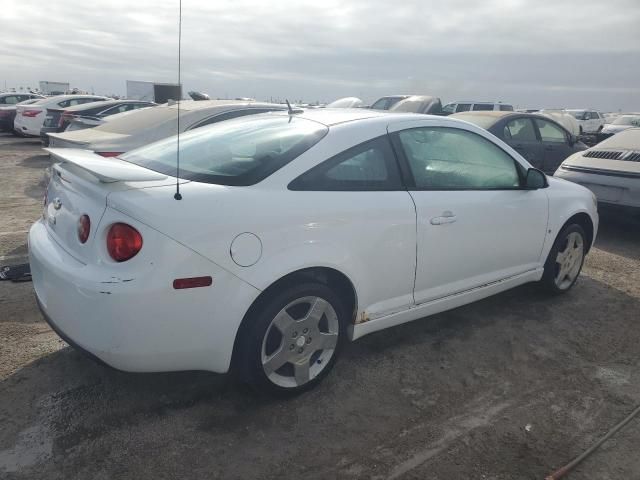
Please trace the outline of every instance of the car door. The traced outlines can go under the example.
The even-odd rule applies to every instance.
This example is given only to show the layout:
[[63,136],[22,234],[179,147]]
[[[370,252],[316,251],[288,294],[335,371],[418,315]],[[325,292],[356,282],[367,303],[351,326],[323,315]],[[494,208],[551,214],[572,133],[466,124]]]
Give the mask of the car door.
[[417,216],[417,262],[414,295],[417,305],[535,270],[540,267],[540,257],[546,233],[548,210],[547,193],[543,190],[524,190],[520,186],[524,180],[525,168],[487,136],[463,127],[441,127],[436,123],[420,125],[416,121],[414,125],[394,126],[393,141],[404,163],[410,191],[415,203]]
[[539,168],[551,176],[563,161],[573,153],[573,148],[570,144],[570,134],[557,124],[548,120],[539,119],[535,119],[535,123],[539,133],[544,149],[544,158],[543,165]]
[[532,166],[539,169],[543,169],[544,157],[544,152],[543,145],[541,141],[531,118],[523,117],[508,120],[500,132],[495,132],[499,138],[503,140],[522,155]]
[[331,250],[345,247],[342,264],[359,277],[358,305],[361,310],[366,311],[370,320],[411,308],[414,302],[413,294],[416,260],[416,218],[414,204],[402,181],[396,158],[387,135],[383,134],[335,155],[293,180],[288,186],[288,190],[294,192],[291,201],[304,218],[290,221],[310,225],[314,238],[309,241],[311,246],[322,248],[325,243],[332,245]]

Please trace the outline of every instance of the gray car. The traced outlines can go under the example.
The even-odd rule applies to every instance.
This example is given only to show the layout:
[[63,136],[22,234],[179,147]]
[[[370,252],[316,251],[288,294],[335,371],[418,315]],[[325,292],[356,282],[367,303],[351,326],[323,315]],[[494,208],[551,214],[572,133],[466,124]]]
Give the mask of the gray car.
[[[212,100],[208,101],[185,101],[173,104],[166,104],[159,106],[120,114],[94,128],[60,133],[49,133],[50,146],[87,149],[107,157],[117,155],[176,134],[214,123],[243,116],[288,109],[284,105],[265,103],[228,100]],[[178,129],[178,113],[180,121]]]
[[595,194],[598,202],[605,204],[640,209],[640,128],[631,128],[621,132],[586,150],[575,154],[566,159],[553,176],[580,184],[588,188]]

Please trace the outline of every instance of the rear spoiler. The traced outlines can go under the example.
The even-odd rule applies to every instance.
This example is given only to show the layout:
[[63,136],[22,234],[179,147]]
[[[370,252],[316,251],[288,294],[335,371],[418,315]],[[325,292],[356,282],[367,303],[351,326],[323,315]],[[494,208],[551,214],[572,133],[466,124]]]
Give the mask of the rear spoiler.
[[100,156],[89,150],[66,148],[45,148],[43,150],[49,153],[55,161],[72,164],[86,171],[95,177],[101,182],[106,183],[111,183],[121,181],[143,181],[162,180],[167,178],[167,175],[162,174],[114,157],[106,158]]

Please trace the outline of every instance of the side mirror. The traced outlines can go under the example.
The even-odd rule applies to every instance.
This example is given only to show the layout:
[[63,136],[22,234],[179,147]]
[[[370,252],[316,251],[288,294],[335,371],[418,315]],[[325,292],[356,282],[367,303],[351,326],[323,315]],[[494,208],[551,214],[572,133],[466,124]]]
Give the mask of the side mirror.
[[529,168],[526,175],[525,182],[525,189],[530,190],[534,190],[548,187],[548,183],[546,175],[541,171],[535,168]]

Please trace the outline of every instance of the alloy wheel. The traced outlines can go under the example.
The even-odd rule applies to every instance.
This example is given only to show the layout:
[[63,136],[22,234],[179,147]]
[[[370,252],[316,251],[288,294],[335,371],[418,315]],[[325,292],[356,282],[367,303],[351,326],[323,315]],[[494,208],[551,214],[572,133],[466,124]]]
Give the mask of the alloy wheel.
[[557,287],[561,290],[565,290],[571,287],[571,286],[579,274],[582,265],[584,254],[584,243],[583,238],[579,233],[574,231],[567,235],[566,240],[558,251],[555,262],[556,270],[554,280]]

